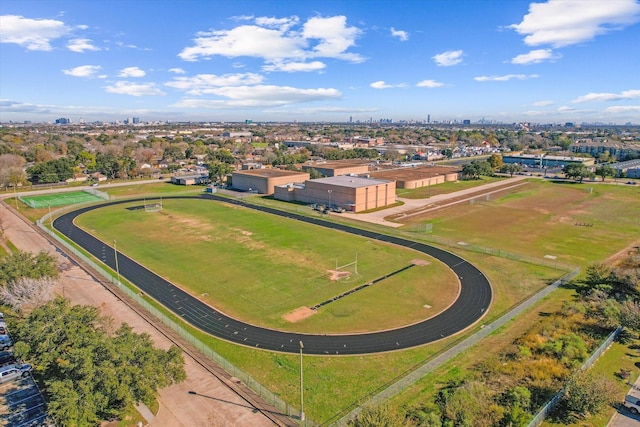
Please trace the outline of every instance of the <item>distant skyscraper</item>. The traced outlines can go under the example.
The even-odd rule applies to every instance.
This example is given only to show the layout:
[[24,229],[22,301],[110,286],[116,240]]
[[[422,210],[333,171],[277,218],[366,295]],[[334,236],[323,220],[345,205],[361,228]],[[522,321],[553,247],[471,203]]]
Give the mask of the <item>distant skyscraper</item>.
[[349,123],[352,123],[353,121],[352,116],[350,116],[349,119]]
[[429,125],[430,121],[430,114],[428,114],[427,122]]
[[137,117],[133,117],[132,119],[132,123],[134,124],[138,124],[140,123],[140,119]]
[[66,118],[58,118],[60,119],[56,119],[55,122],[57,124],[68,124],[70,123],[70,119]]

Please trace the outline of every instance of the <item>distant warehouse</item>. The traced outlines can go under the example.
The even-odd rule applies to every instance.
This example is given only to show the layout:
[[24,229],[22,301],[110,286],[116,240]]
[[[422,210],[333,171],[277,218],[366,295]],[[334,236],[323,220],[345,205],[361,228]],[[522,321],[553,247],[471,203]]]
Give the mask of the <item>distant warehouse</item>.
[[563,167],[569,164],[583,164],[586,166],[593,166],[595,163],[595,158],[581,157],[556,156],[540,154],[515,154],[513,155],[503,155],[502,157],[503,163],[519,164],[527,167],[548,168]]
[[233,172],[232,177],[232,187],[237,190],[254,192],[262,194],[274,194],[274,186],[296,183],[300,183],[310,178],[310,173],[277,169],[253,169]]
[[300,184],[283,185],[275,187],[274,198],[278,200],[299,202],[322,205],[332,208],[342,208],[348,211],[356,212],[388,206],[396,202],[395,192],[396,188],[395,181],[366,178],[362,177],[341,175],[337,176],[306,181]]
[[171,183],[179,185],[197,185],[206,184],[210,182],[209,176],[201,174],[195,174],[193,175],[187,175],[175,176],[171,177]]

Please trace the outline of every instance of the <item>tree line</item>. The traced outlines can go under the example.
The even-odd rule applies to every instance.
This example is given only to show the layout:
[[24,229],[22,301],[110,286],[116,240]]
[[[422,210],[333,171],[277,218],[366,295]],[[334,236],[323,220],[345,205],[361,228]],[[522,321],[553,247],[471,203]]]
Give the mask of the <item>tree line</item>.
[[125,323],[118,325],[112,318],[101,315],[96,307],[71,304],[69,300],[54,295],[53,289],[59,279],[55,257],[45,253],[16,252],[0,258],[0,300],[6,306],[3,310],[12,335],[16,357],[33,365],[33,375],[48,402],[48,413],[60,426],[94,426],[103,421],[122,418],[134,403],[141,402],[152,405],[160,388],[182,381],[186,378],[181,350],[173,345],[168,351],[156,349],[150,336],[145,333],[136,333]]

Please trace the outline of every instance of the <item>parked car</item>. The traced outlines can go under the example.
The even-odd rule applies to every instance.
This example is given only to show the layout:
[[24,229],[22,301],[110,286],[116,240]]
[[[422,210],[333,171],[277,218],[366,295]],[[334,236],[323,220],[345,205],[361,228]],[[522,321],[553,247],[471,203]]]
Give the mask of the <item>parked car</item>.
[[14,352],[6,351],[0,351],[0,366],[5,366],[10,364],[14,364],[16,363],[16,359],[13,353]]
[[640,399],[636,396],[632,394],[627,394],[623,403],[624,406],[629,409],[629,411],[636,415],[640,413]]
[[0,368],[0,383],[5,383],[19,378],[28,376],[32,369],[32,366],[29,364],[19,364],[15,365],[10,365]]
[[0,335],[0,350],[7,350],[14,345],[11,339],[8,335]]

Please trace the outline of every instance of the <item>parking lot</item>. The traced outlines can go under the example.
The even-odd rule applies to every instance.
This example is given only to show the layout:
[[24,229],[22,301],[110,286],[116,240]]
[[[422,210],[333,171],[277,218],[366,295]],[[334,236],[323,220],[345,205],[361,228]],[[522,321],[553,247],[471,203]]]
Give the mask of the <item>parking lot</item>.
[[8,382],[0,384],[0,424],[10,427],[17,427],[54,426],[47,420],[46,407],[44,399],[31,375]]

